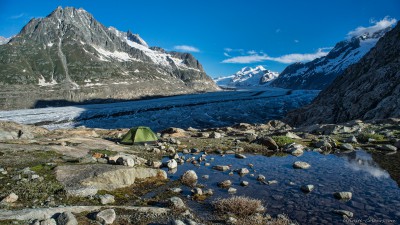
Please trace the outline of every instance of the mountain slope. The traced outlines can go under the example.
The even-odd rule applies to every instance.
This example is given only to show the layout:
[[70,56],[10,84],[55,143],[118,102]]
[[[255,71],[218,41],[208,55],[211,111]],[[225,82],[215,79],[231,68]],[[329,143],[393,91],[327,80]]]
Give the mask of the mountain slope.
[[[34,107],[37,100],[61,100],[79,102],[94,99],[130,99],[145,96],[189,93],[199,91],[218,90],[211,78],[207,76],[200,63],[191,55],[187,53],[167,52],[160,48],[149,48],[146,42],[136,34],[129,32],[122,32],[112,27],[107,28],[96,20],[93,16],[84,10],[69,7],[63,8],[59,7],[45,18],[33,19],[14,37],[6,44],[0,46],[0,83],[2,95],[0,99],[0,108],[5,109],[25,107]],[[24,95],[28,90],[30,95]]]
[[11,38],[6,38],[2,36],[0,36],[0,45],[2,45],[8,43],[8,42],[10,39]]
[[334,123],[343,122],[356,119],[379,119],[393,117],[400,117],[400,23],[379,40],[375,47],[368,53],[357,63],[351,66],[341,75],[325,90],[320,93],[313,103],[303,109],[297,110],[288,114],[287,121],[295,125],[305,125],[317,123]]
[[257,86],[264,85],[269,82],[276,78],[278,75],[278,73],[270,71],[266,69],[262,66],[258,66],[254,68],[250,67],[245,67],[231,76],[216,78],[214,80],[217,84],[218,85],[224,87],[238,87],[253,86]]
[[353,37],[349,40],[342,41],[336,44],[334,48],[324,57],[319,58],[307,63],[297,63],[287,66],[277,79],[272,82],[271,86],[294,89],[314,89],[321,90],[327,87],[339,75],[347,68],[351,65],[358,62],[377,42],[391,27],[389,27],[382,30],[377,31],[373,33],[366,33],[360,36]]

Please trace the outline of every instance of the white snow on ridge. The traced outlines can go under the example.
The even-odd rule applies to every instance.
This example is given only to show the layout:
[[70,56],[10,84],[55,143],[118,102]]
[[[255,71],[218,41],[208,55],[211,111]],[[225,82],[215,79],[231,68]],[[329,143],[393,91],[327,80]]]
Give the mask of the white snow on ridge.
[[[112,58],[117,60],[120,61],[141,61],[138,59],[134,58],[130,56],[129,55],[128,53],[124,52],[114,51],[116,52],[111,52],[103,49],[97,46],[91,46],[96,49],[96,51],[100,53],[102,55],[108,58]],[[109,61],[107,60],[102,59],[104,58],[99,58],[103,61]]]
[[38,85],[41,86],[52,86],[58,84],[53,78],[50,82],[46,82],[45,78],[41,75],[39,78],[39,80]]
[[266,69],[262,66],[258,66],[254,68],[250,67],[245,67],[231,76],[216,78],[213,80],[220,86],[232,87],[245,86],[258,86],[265,85],[279,76],[278,72],[273,72]]

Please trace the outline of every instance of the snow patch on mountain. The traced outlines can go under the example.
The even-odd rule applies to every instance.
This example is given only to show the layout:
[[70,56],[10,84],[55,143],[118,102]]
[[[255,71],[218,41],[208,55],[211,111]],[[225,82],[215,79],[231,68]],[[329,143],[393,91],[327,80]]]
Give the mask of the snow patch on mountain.
[[265,85],[279,76],[279,73],[270,71],[266,69],[262,66],[258,66],[254,68],[250,67],[245,67],[243,68],[239,71],[232,75],[224,77],[215,78],[214,80],[217,84],[218,85],[224,87],[231,87],[258,86]]
[[6,38],[2,36],[0,36],[0,45],[7,44],[11,38]]

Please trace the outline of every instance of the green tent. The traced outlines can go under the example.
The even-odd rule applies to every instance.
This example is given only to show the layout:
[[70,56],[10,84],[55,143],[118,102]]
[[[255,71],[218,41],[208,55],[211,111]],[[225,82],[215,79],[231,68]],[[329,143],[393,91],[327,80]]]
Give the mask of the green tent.
[[123,144],[132,144],[139,143],[156,142],[158,139],[157,135],[148,127],[140,126],[139,127],[135,127],[130,129],[125,135],[122,139],[121,142]]

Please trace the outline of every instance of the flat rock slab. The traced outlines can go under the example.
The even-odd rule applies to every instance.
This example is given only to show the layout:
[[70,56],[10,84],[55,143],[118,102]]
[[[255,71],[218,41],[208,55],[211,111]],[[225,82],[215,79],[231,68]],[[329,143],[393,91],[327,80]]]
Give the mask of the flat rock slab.
[[148,214],[152,216],[159,216],[168,214],[170,210],[166,208],[152,207],[145,207],[123,206],[105,206],[107,207],[101,206],[69,206],[65,207],[43,208],[28,209],[16,210],[0,210],[0,220],[31,220],[35,219],[42,220],[48,219],[52,217],[56,214],[59,214],[65,212],[71,212],[75,214],[86,212],[98,211],[102,209],[113,208],[120,208],[135,211],[139,213],[144,213]]
[[68,194],[78,196],[94,195],[99,190],[106,190],[110,191],[116,189],[133,185],[136,179],[144,179],[154,177],[158,177],[165,180],[167,176],[165,171],[157,169],[142,167],[129,167],[116,165],[100,164],[88,164],[86,165],[68,165],[58,166],[55,170],[57,180],[63,184]]

